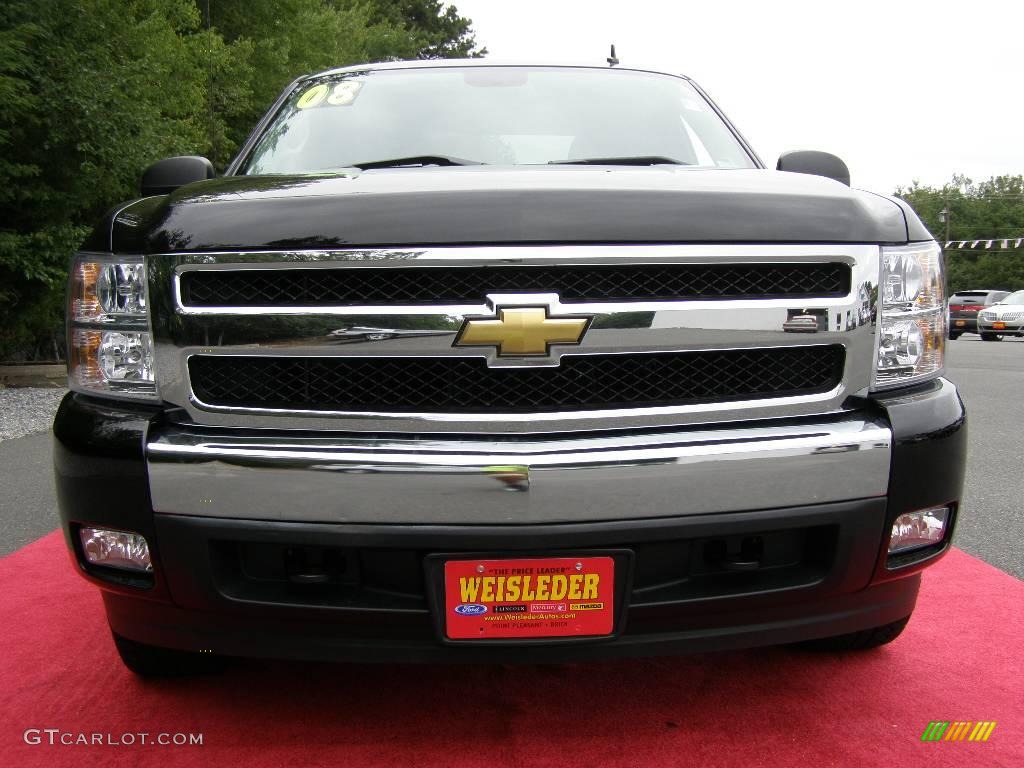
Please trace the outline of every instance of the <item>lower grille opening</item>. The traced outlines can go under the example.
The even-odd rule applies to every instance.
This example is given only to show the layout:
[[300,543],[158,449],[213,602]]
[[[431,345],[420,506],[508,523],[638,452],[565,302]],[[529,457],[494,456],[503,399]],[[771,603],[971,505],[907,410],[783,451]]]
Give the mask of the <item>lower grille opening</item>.
[[[679,576],[674,580],[665,578],[664,574],[655,576],[638,571],[634,578],[634,600],[641,602],[696,600],[765,592],[814,584],[824,579],[833,564],[838,540],[838,530],[834,525],[817,527],[698,539],[686,542],[685,554],[678,553],[673,566]],[[654,558],[641,558],[642,548],[637,553],[637,561],[648,560],[659,562]]]
[[188,363],[193,393],[207,406],[295,410],[367,412],[531,412],[677,405],[811,394],[829,391],[841,382],[845,356],[844,348],[836,344],[793,347],[611,355],[565,355],[558,367],[522,368],[489,368],[482,358],[345,357],[193,356]]
[[[263,603],[361,608],[426,610],[428,606],[424,561],[430,550],[357,547],[341,547],[219,540],[210,543],[217,589],[231,598]],[[823,581],[833,566],[838,544],[839,526],[829,525],[699,539],[679,539],[623,545],[635,551],[631,606],[746,595],[815,585]],[[756,553],[757,567],[734,568],[733,562],[749,563]],[[530,555],[544,556],[543,550]]]
[[391,610],[426,608],[426,594],[421,553],[412,550],[366,549],[281,543],[215,541],[210,543],[214,574],[220,591],[233,598],[264,603],[386,608]]

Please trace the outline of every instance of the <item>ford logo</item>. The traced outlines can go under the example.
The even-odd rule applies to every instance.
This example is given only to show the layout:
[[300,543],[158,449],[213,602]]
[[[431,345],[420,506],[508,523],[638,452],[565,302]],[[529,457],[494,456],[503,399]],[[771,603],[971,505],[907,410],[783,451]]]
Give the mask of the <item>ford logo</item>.
[[472,616],[481,615],[487,612],[487,606],[480,604],[461,604],[455,607],[454,611],[458,614],[466,616]]

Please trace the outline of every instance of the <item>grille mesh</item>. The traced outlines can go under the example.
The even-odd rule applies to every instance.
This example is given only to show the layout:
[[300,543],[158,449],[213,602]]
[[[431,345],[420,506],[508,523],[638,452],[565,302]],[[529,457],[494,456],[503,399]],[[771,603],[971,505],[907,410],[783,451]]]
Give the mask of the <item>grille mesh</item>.
[[847,295],[850,287],[850,267],[836,263],[804,264],[783,264],[547,266],[435,267],[218,270],[186,271],[182,276],[182,298],[186,306],[200,307],[305,306],[415,304],[476,304],[484,302],[487,292],[536,292],[557,293],[563,301],[607,301],[819,297]]
[[782,348],[645,354],[564,356],[557,368],[488,368],[482,358],[320,357],[194,356],[188,361],[193,391],[207,405],[291,410],[413,412],[532,412],[669,405],[815,393],[830,390],[841,381],[845,352],[841,346],[803,346]]

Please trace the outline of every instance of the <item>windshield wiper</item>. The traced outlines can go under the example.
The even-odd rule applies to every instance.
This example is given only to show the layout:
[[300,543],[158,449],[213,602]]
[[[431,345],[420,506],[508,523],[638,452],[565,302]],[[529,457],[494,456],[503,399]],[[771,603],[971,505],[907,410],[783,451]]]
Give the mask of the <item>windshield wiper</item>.
[[441,155],[423,155],[391,159],[351,163],[347,167],[354,167],[363,170],[412,166],[457,166],[482,165],[482,162]]
[[665,164],[676,165],[690,165],[681,161],[661,156],[627,156],[625,157],[604,157],[551,161],[547,164],[566,165],[613,165],[636,166],[645,166]]

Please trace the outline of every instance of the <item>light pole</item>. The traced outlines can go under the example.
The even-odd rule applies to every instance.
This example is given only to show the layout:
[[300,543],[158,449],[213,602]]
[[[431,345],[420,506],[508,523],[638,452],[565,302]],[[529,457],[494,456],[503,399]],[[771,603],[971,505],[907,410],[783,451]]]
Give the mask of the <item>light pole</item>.
[[947,204],[939,213],[940,221],[945,224],[945,237],[944,242],[949,242],[950,234],[950,223],[951,213],[948,206],[948,201]]

